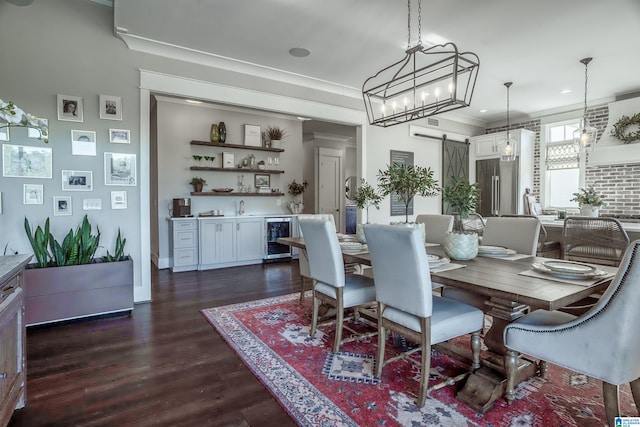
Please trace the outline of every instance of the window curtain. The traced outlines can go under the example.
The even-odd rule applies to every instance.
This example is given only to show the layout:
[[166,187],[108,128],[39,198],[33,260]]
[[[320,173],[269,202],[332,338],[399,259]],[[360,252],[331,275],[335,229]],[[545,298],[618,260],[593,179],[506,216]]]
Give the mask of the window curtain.
[[547,145],[546,162],[547,170],[573,169],[579,167],[579,161],[578,154],[575,149],[573,142],[564,142],[557,144],[551,144]]

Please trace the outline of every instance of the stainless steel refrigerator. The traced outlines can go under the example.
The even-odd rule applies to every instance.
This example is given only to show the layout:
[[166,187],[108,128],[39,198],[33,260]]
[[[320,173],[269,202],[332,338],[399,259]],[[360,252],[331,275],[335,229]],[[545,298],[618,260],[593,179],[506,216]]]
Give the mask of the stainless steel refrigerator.
[[509,214],[518,214],[518,206],[520,198],[519,191],[520,186],[519,181],[520,158],[518,157],[515,161],[507,162],[502,162],[498,159],[476,160],[476,181],[479,185],[480,191],[480,200],[476,211],[484,217],[495,216]]

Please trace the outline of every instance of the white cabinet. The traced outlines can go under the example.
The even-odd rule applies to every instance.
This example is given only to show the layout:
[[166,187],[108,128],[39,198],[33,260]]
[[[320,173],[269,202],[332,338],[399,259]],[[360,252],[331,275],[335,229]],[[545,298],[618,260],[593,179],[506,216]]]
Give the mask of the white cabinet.
[[262,260],[265,256],[263,238],[264,232],[263,227],[264,221],[262,217],[257,218],[237,219],[236,222],[236,235],[237,261]]
[[[477,136],[470,138],[470,143],[477,159],[496,158],[500,158],[500,146],[506,139],[506,131],[496,133]],[[511,131],[510,132],[510,136],[515,142],[517,152],[527,151],[528,147],[521,144],[524,139],[528,143],[532,132],[525,129],[516,129]]]
[[200,230],[199,234],[200,242],[200,269],[215,268],[211,264],[229,263],[236,260],[236,221],[233,219],[208,219],[204,220],[200,220]]
[[193,218],[170,218],[170,263],[172,272],[177,272],[197,270],[199,261],[198,252],[198,234],[197,219]]
[[499,150],[497,145],[496,136],[495,134],[485,135],[476,137],[472,137],[470,140],[472,145],[475,145],[475,152],[477,158],[491,158],[499,156]]

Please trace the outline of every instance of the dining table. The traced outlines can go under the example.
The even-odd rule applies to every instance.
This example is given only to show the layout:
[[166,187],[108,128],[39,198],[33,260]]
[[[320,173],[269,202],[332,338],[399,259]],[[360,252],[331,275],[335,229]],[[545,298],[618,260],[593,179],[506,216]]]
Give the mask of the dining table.
[[[482,362],[482,367],[470,375],[462,389],[456,394],[457,398],[483,413],[492,408],[496,401],[502,397],[505,383],[503,331],[507,325],[533,310],[540,309],[552,311],[560,309],[606,289],[617,271],[617,267],[591,264],[591,268],[598,270],[598,276],[587,280],[573,280],[562,276],[548,275],[540,272],[539,265],[560,260],[519,254],[512,256],[478,256],[470,260],[456,260],[430,269],[432,282],[464,290],[484,298],[486,314],[491,315],[491,324],[483,338],[488,351]],[[516,384],[539,373],[544,375],[544,371],[540,372],[540,364],[522,356],[517,371]],[[361,252],[342,253],[346,262],[371,266],[371,258],[366,249]],[[278,238],[279,243],[305,250],[306,246],[303,237]],[[430,256],[448,260],[442,246],[427,243],[424,248]],[[459,351],[452,350],[450,345],[448,349],[459,355]]]

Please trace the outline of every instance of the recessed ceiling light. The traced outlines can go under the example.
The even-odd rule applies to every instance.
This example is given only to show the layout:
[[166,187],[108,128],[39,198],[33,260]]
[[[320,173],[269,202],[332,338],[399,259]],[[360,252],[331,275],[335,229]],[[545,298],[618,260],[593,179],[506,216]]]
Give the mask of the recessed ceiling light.
[[303,121],[311,120],[312,119],[304,117],[298,116],[297,115],[297,119]]
[[478,112],[483,113],[484,113],[488,111],[487,109],[483,109]]
[[185,102],[193,104],[200,104],[203,102],[201,101],[189,99],[185,99]]
[[289,51],[290,55],[294,56],[295,57],[305,57],[310,55],[310,51],[308,49],[296,47],[295,48],[291,48]]
[[562,94],[566,94],[572,92],[572,90],[570,89],[565,89],[560,92]]

